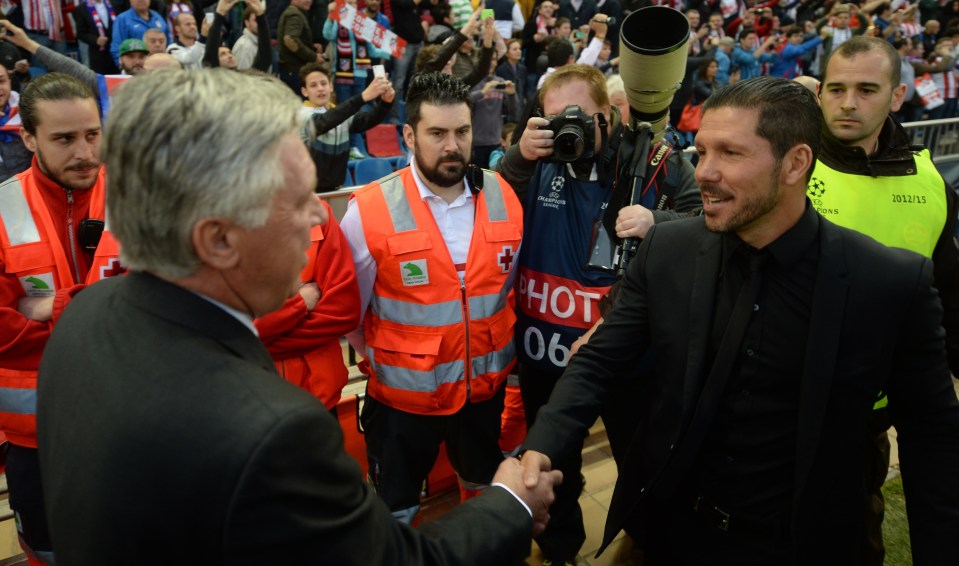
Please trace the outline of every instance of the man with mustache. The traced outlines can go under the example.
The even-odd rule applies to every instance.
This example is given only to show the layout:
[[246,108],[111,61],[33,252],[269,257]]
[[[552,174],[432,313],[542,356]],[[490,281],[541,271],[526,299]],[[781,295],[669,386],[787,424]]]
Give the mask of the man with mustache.
[[[536,475],[578,450],[606,399],[614,392],[615,376],[627,373],[638,382],[634,415],[638,423],[612,496],[601,551],[624,529],[644,550],[644,565],[866,564],[861,541],[865,531],[862,445],[878,393],[888,391],[890,414],[898,434],[914,561],[917,566],[951,563],[959,551],[959,493],[954,486],[959,467],[959,405],[948,370],[941,321],[943,311],[933,283],[933,262],[911,251],[892,248],[828,221],[808,202],[806,192],[821,145],[822,114],[812,92],[795,82],[760,76],[728,86],[707,99],[695,143],[699,159],[695,175],[702,191],[704,217],[657,224],[645,236],[609,315],[571,361],[528,435],[521,461],[531,473],[526,487],[536,485]],[[653,357],[651,370],[638,375],[633,371],[648,350]]]
[[522,233],[522,210],[513,190],[498,174],[469,165],[473,134],[470,90],[460,78],[440,73],[423,73],[409,81],[404,139],[414,154],[412,165],[356,191],[341,225],[353,252],[364,315],[359,329],[348,336],[357,351],[364,354],[370,377],[361,420],[365,428],[370,480],[397,519],[411,523],[418,509],[421,486],[434,463],[442,440],[459,478],[464,499],[487,487],[502,457],[498,444],[506,378],[515,363],[513,280]]
[[[825,125],[822,131],[823,149],[806,193],[818,211],[830,221],[863,233],[889,246],[912,250],[932,259],[934,264],[934,281],[943,303],[948,359],[953,374],[959,375],[959,257],[954,236],[957,213],[957,196],[936,170],[928,151],[912,145],[910,137],[890,113],[898,111],[904,102],[906,85],[901,83],[899,54],[888,42],[877,38],[856,37],[838,47],[828,61],[819,94]],[[870,491],[866,509],[871,519],[867,545],[870,564],[882,565],[884,552],[882,538],[883,501],[881,489],[887,474],[890,447],[886,432],[891,422],[884,396],[877,400],[867,442],[870,455],[866,462],[866,481]]]
[[109,237],[101,237],[104,226],[104,174],[99,158],[101,122],[95,97],[84,83],[61,73],[50,73],[34,79],[24,91],[20,102],[21,138],[34,157],[29,169],[0,184],[0,372],[0,428],[11,442],[6,456],[10,504],[16,514],[21,546],[30,558],[47,564],[52,557],[38,464],[36,428],[36,380],[42,352],[61,313],[73,296],[87,285],[120,272]]

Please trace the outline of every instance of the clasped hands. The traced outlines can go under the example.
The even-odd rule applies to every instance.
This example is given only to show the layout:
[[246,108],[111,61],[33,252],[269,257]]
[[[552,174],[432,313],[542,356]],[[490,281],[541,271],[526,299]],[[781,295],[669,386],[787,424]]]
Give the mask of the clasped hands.
[[493,483],[503,483],[527,504],[532,514],[533,524],[533,536],[537,536],[545,529],[549,519],[549,507],[555,499],[555,488],[562,484],[563,479],[561,471],[551,469],[551,463],[548,457],[543,454],[533,451],[528,451],[523,454],[522,461],[512,458],[505,459],[500,465],[493,479]]

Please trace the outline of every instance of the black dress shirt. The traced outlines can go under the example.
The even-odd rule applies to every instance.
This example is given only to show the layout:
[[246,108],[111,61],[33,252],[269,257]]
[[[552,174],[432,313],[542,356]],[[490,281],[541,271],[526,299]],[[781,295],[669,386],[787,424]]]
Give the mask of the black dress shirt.
[[819,218],[809,203],[798,224],[762,250],[754,250],[732,233],[722,236],[723,258],[717,292],[713,334],[710,347],[714,356],[741,286],[747,276],[747,266],[751,254],[769,254],[763,270],[763,282],[722,398],[717,415],[706,438],[698,465],[693,467],[691,487],[696,495],[706,495],[729,513],[752,518],[787,521],[793,492],[799,394],[819,252]]

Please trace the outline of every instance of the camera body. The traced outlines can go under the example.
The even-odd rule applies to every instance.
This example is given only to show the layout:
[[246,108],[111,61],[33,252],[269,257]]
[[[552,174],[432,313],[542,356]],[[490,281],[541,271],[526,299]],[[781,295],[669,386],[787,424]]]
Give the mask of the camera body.
[[546,118],[549,123],[544,129],[548,129],[553,132],[554,150],[552,155],[544,160],[552,162],[564,162],[568,163],[587,160],[593,158],[595,143],[595,121],[593,117],[584,113],[579,105],[569,105],[559,114]]

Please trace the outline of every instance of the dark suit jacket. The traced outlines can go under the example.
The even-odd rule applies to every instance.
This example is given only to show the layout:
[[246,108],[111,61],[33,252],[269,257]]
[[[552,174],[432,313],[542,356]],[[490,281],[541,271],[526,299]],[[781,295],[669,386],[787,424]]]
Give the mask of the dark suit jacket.
[[[85,3],[79,3],[72,13],[75,21],[77,38],[89,46],[90,67],[94,72],[105,75],[118,74],[119,71],[110,53],[110,44],[109,40],[102,51],[97,45],[98,31]],[[112,23],[106,30],[108,41],[112,36],[113,26]],[[115,11],[116,15],[121,12]]]
[[363,479],[358,465],[345,452],[338,422],[315,398],[279,377],[266,350],[250,330],[225,311],[192,293],[147,274],[136,273],[89,287],[74,300],[58,322],[41,365],[39,400],[39,442],[50,529],[58,564],[307,564],[506,564],[519,562],[528,551],[532,525],[528,512],[507,491],[496,487],[441,519],[416,531],[398,523]]
[[[959,406],[946,365],[940,303],[931,283],[932,263],[914,253],[884,247],[860,234],[835,226],[820,217],[820,253],[799,402],[794,499],[790,528],[800,564],[859,564],[864,529],[863,444],[872,407],[880,388],[888,393],[890,413],[897,430],[916,566],[955,563],[959,548]],[[680,445],[708,373],[707,355],[721,255],[720,235],[706,231],[702,217],[657,225],[648,235],[628,271],[612,314],[571,362],[529,434],[525,447],[561,460],[580,446],[617,376],[631,374],[648,347],[657,359],[653,371],[645,379],[635,410],[639,424],[615,488],[606,527],[604,546],[623,528],[642,541],[654,503],[670,498],[674,478],[685,476],[689,469],[678,469],[672,456]]]
[[578,10],[572,5],[571,0],[559,0],[558,4],[558,8],[555,14],[558,17],[564,17],[569,18],[571,22],[571,26],[574,31],[583,25],[587,24],[598,12],[597,4],[596,0],[584,0]]

